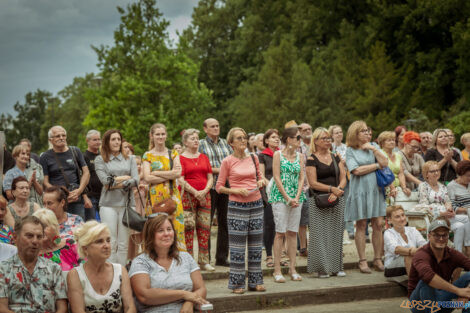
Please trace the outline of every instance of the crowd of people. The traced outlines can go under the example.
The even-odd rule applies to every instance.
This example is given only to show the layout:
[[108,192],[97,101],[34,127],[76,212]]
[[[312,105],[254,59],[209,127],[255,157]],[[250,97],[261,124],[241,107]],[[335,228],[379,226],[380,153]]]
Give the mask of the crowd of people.
[[[195,128],[183,130],[181,142],[168,147],[166,126],[158,122],[150,127],[148,152],[136,157],[133,147],[116,128],[108,130],[101,136],[100,132],[91,129],[86,135],[87,151],[68,145],[66,129],[56,125],[48,131],[50,149],[38,155],[32,153],[29,139],[24,139],[10,152],[5,150],[3,189],[5,195],[0,197],[0,312],[72,311],[83,312],[193,312],[195,306],[207,304],[205,287],[201,271],[214,271],[216,266],[229,267],[228,288],[235,294],[266,291],[261,264],[273,269],[273,282],[287,283],[281,267],[287,266],[292,283],[303,280],[296,268],[297,257],[307,257],[307,270],[321,278],[346,276],[343,263],[343,243],[354,238],[357,251],[359,272],[368,274],[374,270],[389,276],[409,275],[409,297],[416,300],[437,297],[432,288],[446,290],[454,295],[470,298],[470,290],[458,278],[456,267],[470,269],[470,223],[467,211],[470,207],[470,132],[461,136],[462,150],[456,149],[454,133],[448,129],[417,133],[399,125],[394,131],[381,132],[374,141],[371,128],[363,121],[355,121],[348,128],[344,144],[341,125],[313,128],[307,123],[287,122],[283,130],[271,129],[262,134],[248,133],[238,126],[229,130],[226,139],[220,137],[221,128],[217,119],[209,118],[202,125],[205,137]],[[406,210],[393,202],[399,197],[416,200],[431,218],[427,239],[413,227],[407,226]],[[129,225],[129,210],[134,210],[144,227],[137,229]],[[374,260],[366,260],[366,244],[370,225]],[[426,267],[432,256],[453,262],[441,271],[441,263]],[[450,229],[453,233],[454,250],[446,247]],[[211,242],[211,228],[217,224],[216,242]],[[215,245],[216,254],[211,256],[211,245]],[[453,274],[457,285],[449,283]],[[195,233],[198,247],[194,249]]]

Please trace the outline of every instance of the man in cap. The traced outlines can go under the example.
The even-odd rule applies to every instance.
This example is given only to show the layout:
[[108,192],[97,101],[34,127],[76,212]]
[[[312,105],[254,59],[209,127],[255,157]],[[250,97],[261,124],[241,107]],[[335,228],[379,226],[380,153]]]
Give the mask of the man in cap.
[[[436,301],[450,301],[457,298],[464,299],[466,303],[470,297],[470,287],[466,287],[470,284],[470,259],[460,252],[447,246],[450,228],[450,223],[445,219],[438,218],[431,223],[428,228],[428,235],[429,243],[418,250],[413,258],[408,283],[408,296],[411,301],[416,300],[423,304],[425,300]],[[450,282],[455,268],[462,268],[467,272],[454,282]],[[419,306],[415,306],[410,310],[413,312],[430,312],[431,308],[426,308],[426,310],[419,310]],[[451,312],[449,310],[443,309],[442,312]],[[468,312],[466,309],[462,312]]]

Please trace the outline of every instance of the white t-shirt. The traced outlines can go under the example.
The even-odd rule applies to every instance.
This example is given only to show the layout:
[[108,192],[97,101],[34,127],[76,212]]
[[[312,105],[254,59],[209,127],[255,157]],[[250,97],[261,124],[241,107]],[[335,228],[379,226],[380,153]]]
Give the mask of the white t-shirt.
[[384,265],[387,269],[391,263],[396,259],[403,256],[401,256],[395,253],[395,250],[397,246],[408,248],[417,248],[423,246],[427,241],[423,237],[419,231],[417,231],[415,227],[405,227],[405,233],[408,239],[408,243],[404,240],[400,233],[399,233],[393,228],[387,229],[384,233],[384,246],[385,260]]

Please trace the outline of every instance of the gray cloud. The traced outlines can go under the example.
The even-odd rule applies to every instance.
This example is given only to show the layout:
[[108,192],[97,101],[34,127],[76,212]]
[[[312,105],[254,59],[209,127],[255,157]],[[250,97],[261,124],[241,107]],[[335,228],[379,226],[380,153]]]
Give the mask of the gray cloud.
[[[23,102],[25,93],[41,88],[55,93],[72,82],[74,77],[97,71],[96,62],[96,55],[90,46],[109,45],[113,43],[113,33],[119,24],[119,15],[115,6],[125,7],[131,0],[0,0],[0,112],[13,112],[13,106],[16,101]],[[189,25],[193,8],[197,4],[197,0],[164,0],[157,1],[157,5],[170,24],[168,30],[171,39],[176,40],[176,30],[180,31]]]

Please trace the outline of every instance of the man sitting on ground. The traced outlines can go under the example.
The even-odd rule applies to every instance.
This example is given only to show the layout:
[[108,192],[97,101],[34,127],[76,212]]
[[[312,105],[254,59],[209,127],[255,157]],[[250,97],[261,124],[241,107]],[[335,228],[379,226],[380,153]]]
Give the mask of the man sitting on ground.
[[[413,259],[408,282],[408,296],[410,300],[417,300],[423,302],[424,300],[439,301],[450,301],[458,298],[463,299],[467,302],[470,297],[470,288],[468,287],[470,280],[470,259],[460,252],[447,246],[450,228],[450,224],[447,220],[438,218],[432,222],[428,228],[428,235],[429,243],[425,245],[417,251]],[[454,270],[460,267],[468,271],[452,284],[450,281]],[[411,309],[412,312],[428,312],[414,308]],[[452,310],[445,309],[441,312],[451,312]],[[470,309],[464,309],[463,312],[470,312]]]
[[51,261],[39,256],[42,241],[44,234],[44,226],[38,218],[33,216],[27,216],[15,224],[15,232],[13,237],[18,249],[18,253],[0,263],[0,312],[22,312],[27,313],[46,312],[67,313],[66,290],[65,282],[60,266]]

